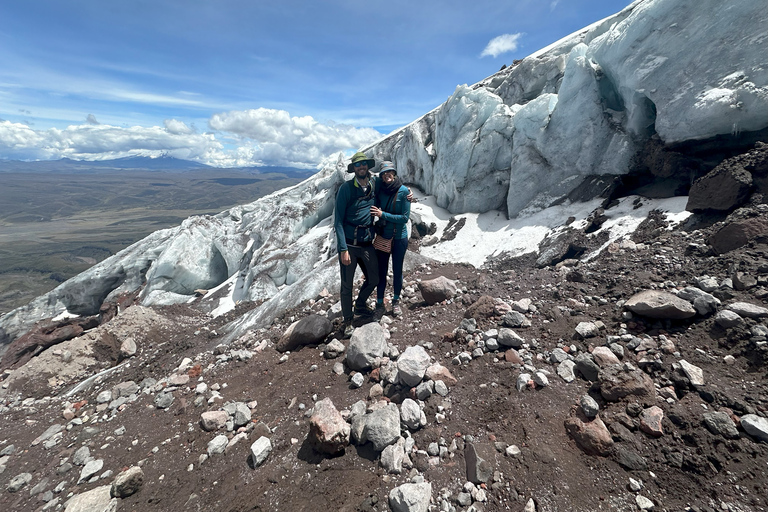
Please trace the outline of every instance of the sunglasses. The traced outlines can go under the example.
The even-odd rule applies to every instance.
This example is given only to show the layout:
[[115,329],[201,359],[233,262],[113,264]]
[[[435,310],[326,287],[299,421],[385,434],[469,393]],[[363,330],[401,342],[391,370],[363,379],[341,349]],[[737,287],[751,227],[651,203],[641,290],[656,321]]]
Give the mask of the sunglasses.
[[355,167],[360,167],[364,165],[367,167],[368,165],[367,161],[359,161],[361,162],[356,162],[352,165]]

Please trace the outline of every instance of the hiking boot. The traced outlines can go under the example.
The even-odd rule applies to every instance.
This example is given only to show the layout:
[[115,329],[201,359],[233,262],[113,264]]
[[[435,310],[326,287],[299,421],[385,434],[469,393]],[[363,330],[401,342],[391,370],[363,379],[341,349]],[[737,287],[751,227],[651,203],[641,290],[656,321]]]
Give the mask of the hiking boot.
[[343,337],[346,338],[350,338],[353,333],[355,329],[355,328],[352,324],[351,320],[347,321],[344,321],[341,325],[341,329],[343,332]]
[[370,308],[367,304],[362,304],[364,305],[359,305],[355,307],[354,314],[360,316],[365,317],[369,317],[374,316],[375,310]]
[[395,316],[402,316],[402,309],[401,309],[399,301],[393,301],[392,304],[392,314]]

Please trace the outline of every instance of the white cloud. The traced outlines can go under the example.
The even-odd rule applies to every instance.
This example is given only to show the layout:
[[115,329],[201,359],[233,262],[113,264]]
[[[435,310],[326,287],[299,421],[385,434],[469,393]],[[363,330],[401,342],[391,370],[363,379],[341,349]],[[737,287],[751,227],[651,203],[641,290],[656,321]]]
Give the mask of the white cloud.
[[91,114],[83,124],[58,129],[36,130],[26,124],[0,120],[0,158],[27,160],[42,160],[68,158],[79,160],[101,160],[135,156],[168,156],[196,161],[219,167],[235,167],[265,165],[274,165],[313,168],[330,154],[356,149],[380,138],[382,134],[370,128],[357,128],[346,125],[321,124],[310,117],[291,117],[287,111],[263,109],[235,111],[215,115],[209,119],[210,127],[222,133],[200,133],[182,121],[175,119],[166,119],[163,126],[144,127],[140,126],[122,127],[99,123]]
[[177,135],[186,135],[194,133],[194,129],[188,126],[184,122],[174,119],[165,119],[164,124],[165,128],[169,133]]
[[212,134],[174,133],[161,127],[119,127],[101,124],[96,125],[90,124],[72,125],[62,130],[54,128],[46,130],[35,130],[24,124],[5,121],[0,123],[0,153],[4,158],[28,160],[38,160],[68,158],[79,160],[98,160],[120,158],[130,156],[153,156],[168,155],[179,158],[203,162],[214,161],[227,161],[221,155],[223,146]]
[[285,165],[308,167],[315,165],[326,156],[332,153],[358,148],[381,138],[382,134],[372,128],[357,128],[348,125],[322,124],[310,116],[298,117],[291,117],[289,113],[283,110],[261,108],[242,111],[233,111],[213,115],[209,121],[210,128],[235,135],[240,140],[239,158],[250,160],[251,164],[281,162]]
[[550,4],[550,11],[554,11],[559,2],[559,0],[552,0]]
[[513,34],[505,34],[491,39],[479,57],[492,56],[494,58],[503,53],[511,52],[517,50],[518,46],[518,42],[523,33],[517,33]]

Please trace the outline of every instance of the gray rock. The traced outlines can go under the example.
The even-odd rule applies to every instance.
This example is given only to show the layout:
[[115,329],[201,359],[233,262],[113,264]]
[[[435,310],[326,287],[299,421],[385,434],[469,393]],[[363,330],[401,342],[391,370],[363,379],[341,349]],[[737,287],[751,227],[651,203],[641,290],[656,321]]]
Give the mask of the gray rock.
[[120,357],[125,358],[131,357],[135,355],[137,351],[137,346],[133,338],[130,337],[123,340],[120,347]]
[[113,389],[113,395],[116,397],[128,397],[139,392],[139,386],[133,381],[127,381],[116,385]]
[[430,280],[422,281],[418,283],[419,289],[425,302],[429,305],[431,305],[453,298],[457,292],[457,287],[455,282],[443,276]]
[[333,359],[340,356],[344,351],[346,347],[342,342],[335,338],[327,344],[323,353],[324,357],[327,359]]
[[250,447],[251,459],[254,467],[258,467],[264,463],[272,451],[272,445],[270,439],[264,436],[262,436],[254,442]]
[[398,378],[399,382],[409,387],[417,386],[424,377],[427,368],[430,364],[430,360],[429,355],[421,345],[407,347],[397,360]]
[[278,341],[276,345],[277,350],[282,352],[294,350],[301,346],[317,344],[321,343],[332,330],[332,326],[331,322],[327,317],[315,314],[311,314],[293,323],[289,327]]
[[387,334],[384,328],[378,322],[371,322],[355,330],[350,339],[345,360],[348,367],[354,370],[361,370],[366,369],[372,366],[376,359],[382,357],[387,346]]
[[400,408],[401,422],[410,430],[416,430],[425,425],[426,425],[426,416],[425,414],[417,402],[407,397],[401,404]]
[[77,483],[80,484],[81,482],[88,481],[92,477],[98,473],[103,468],[104,462],[102,459],[98,459],[94,460],[91,460],[87,462],[81,471],[80,476]]
[[475,318],[463,318],[459,326],[459,329],[467,331],[469,334],[473,334],[477,329],[477,322]]
[[716,324],[725,329],[728,329],[736,327],[743,327],[746,323],[744,319],[736,313],[727,309],[717,312],[714,318]]
[[137,466],[133,466],[117,475],[110,488],[110,496],[117,498],[125,498],[138,492],[143,484],[144,478],[144,474],[141,468]]
[[12,478],[7,487],[7,491],[11,493],[17,492],[31,482],[33,476],[29,473],[22,473]]
[[467,479],[471,482],[477,484],[489,482],[493,473],[493,469],[490,463],[479,455],[477,447],[472,442],[466,442],[464,453],[467,473]]
[[388,403],[385,407],[374,411],[366,415],[365,424],[362,434],[362,440],[372,442],[375,451],[381,452],[385,447],[395,443],[400,436],[400,412],[396,404],[392,403]]
[[163,392],[156,395],[154,401],[156,407],[160,409],[166,409],[170,407],[175,399],[173,394],[169,392]]
[[704,424],[708,430],[714,434],[728,438],[735,439],[740,437],[738,430],[730,415],[721,411],[716,412],[704,413],[703,418]]
[[403,484],[391,490],[389,494],[389,506],[393,512],[427,512],[431,498],[432,492],[432,487],[430,483],[425,482],[421,483],[409,483]]
[[516,389],[520,392],[524,391],[527,386],[529,381],[531,381],[531,375],[527,373],[523,373],[518,376],[516,383]]
[[719,286],[718,281],[714,277],[708,276],[701,276],[694,280],[695,284],[702,290],[706,292],[711,292],[716,290]]
[[704,383],[704,379],[703,370],[697,366],[687,362],[687,361],[683,359],[678,362],[681,368],[690,381],[692,385],[699,386],[703,386],[705,382]]
[[585,339],[595,337],[599,335],[599,329],[597,325],[593,322],[580,322],[575,329],[576,333],[581,339]]
[[381,466],[390,474],[401,474],[403,469],[403,465],[406,458],[406,454],[404,449],[405,441],[403,438],[399,438],[395,444],[385,447],[381,454],[380,461]]
[[555,364],[559,364],[568,359],[568,355],[562,348],[556,348],[551,351],[550,357],[550,361]]
[[525,340],[517,334],[511,329],[507,328],[500,328],[497,340],[499,345],[511,347],[516,348],[521,348]]
[[361,388],[364,383],[364,377],[362,373],[358,372],[352,376],[351,381],[352,387],[356,389],[357,388]]
[[448,395],[449,391],[448,387],[443,380],[435,380],[434,383],[435,392],[443,397]]
[[434,392],[434,381],[424,381],[419,384],[415,389],[416,395],[419,400],[427,400]]
[[72,457],[71,461],[74,465],[81,466],[85,465],[90,458],[90,451],[87,446],[83,446],[76,450]]
[[576,365],[574,361],[569,360],[565,360],[557,366],[557,374],[566,382],[572,382],[576,378],[574,370]]
[[65,512],[116,512],[119,500],[111,496],[111,485],[104,485],[74,496],[65,503],[66,507]]
[[719,299],[708,293],[698,288],[692,287],[686,287],[676,295],[680,298],[686,300],[692,303],[698,314],[704,316],[712,314],[716,312],[721,303]]
[[740,418],[741,425],[748,434],[761,440],[768,443],[768,419],[752,414],[746,414]]
[[207,452],[209,456],[216,454],[224,453],[229,441],[226,435],[220,434],[210,441],[207,446]]
[[726,306],[727,309],[736,313],[742,317],[753,318],[757,318],[768,317],[768,308],[759,306],[745,302],[737,302]]
[[575,372],[579,374],[588,381],[595,382],[598,380],[598,376],[600,371],[600,367],[594,361],[590,354],[580,353],[575,360]]
[[245,403],[241,402],[235,402],[235,410],[233,415],[233,422],[235,428],[246,425],[251,421],[251,411],[249,407]]
[[531,321],[522,313],[514,310],[506,313],[502,321],[503,325],[507,327],[516,328],[523,328],[531,326]]
[[112,391],[108,390],[103,390],[97,395],[96,400],[98,404],[111,402],[112,400]]
[[581,408],[587,418],[594,418],[598,414],[599,410],[599,404],[591,396],[587,395],[582,395],[580,402]]
[[696,311],[691,303],[674,295],[667,292],[652,290],[646,290],[633,295],[623,306],[636,314],[655,319],[685,319],[690,318],[696,315]]
[[58,424],[54,424],[45,430],[42,434],[32,441],[31,445],[35,446],[50,439],[55,435],[59,433],[64,429],[63,425]]

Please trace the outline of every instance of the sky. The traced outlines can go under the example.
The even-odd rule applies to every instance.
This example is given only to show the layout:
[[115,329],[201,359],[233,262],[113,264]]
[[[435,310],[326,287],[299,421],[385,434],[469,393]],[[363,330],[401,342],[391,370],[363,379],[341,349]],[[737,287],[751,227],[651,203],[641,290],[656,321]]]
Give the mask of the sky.
[[474,84],[507,65],[627,6],[630,0],[329,0],[325,1],[269,0],[39,0],[0,2],[0,160],[100,159],[167,155],[225,168],[272,165],[311,168],[341,150],[347,155],[427,113],[445,101],[459,84]]

